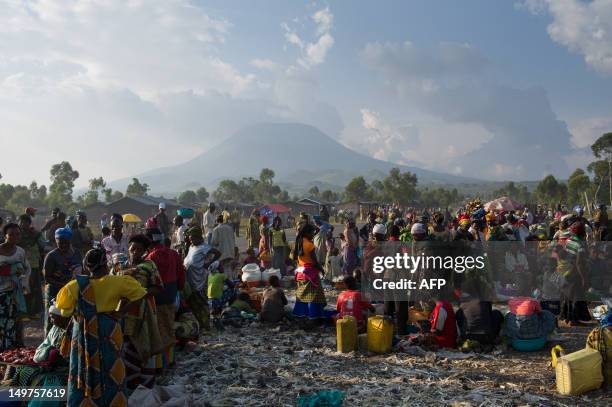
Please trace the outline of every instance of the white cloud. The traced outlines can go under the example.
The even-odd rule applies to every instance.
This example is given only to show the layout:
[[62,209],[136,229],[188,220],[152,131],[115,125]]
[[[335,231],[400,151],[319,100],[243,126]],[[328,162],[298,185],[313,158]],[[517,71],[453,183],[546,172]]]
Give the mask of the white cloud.
[[572,141],[573,145],[579,148],[589,147],[601,136],[605,133],[612,131],[612,117],[594,117],[592,118],[584,119],[572,125],[570,130],[572,134]]
[[[366,65],[380,74],[383,80],[390,86],[406,109],[415,109],[453,126],[461,124],[481,128],[480,139],[471,139],[472,149],[448,158],[449,162],[440,165],[448,168],[461,167],[465,175],[480,177],[486,174],[501,179],[508,177],[519,179],[526,177],[538,178],[542,172],[551,172],[563,176],[568,174],[568,168],[563,158],[573,150],[570,141],[571,136],[565,123],[558,120],[543,89],[518,89],[502,85],[486,80],[486,59],[473,47],[463,44],[442,44],[428,48],[420,48],[409,42],[401,44],[393,43],[383,44],[377,43],[365,45],[363,58]],[[460,146],[470,134],[454,128],[450,133],[436,135],[439,153],[449,145]]]
[[[271,71],[273,84],[264,83],[254,74],[242,71],[219,56],[219,49],[226,46],[232,24],[221,17],[211,17],[200,4],[189,0],[117,0],[99,1],[79,0],[63,3],[43,0],[23,2],[0,1],[0,141],[12,151],[25,151],[32,159],[29,173],[22,170],[22,155],[10,154],[3,158],[3,182],[26,183],[33,178],[45,183],[51,164],[68,158],[81,173],[80,185],[86,184],[88,178],[101,175],[107,179],[121,178],[153,168],[177,163],[191,158],[244,126],[263,121],[302,121],[336,133],[344,126],[335,109],[319,101],[316,95],[316,81],[308,82],[284,73],[285,69],[266,59],[254,59],[251,64],[255,69]],[[322,13],[317,24],[321,26],[332,22]],[[291,83],[295,93],[279,90]],[[321,60],[321,55],[312,54],[311,58]]]
[[309,69],[324,62],[329,51],[333,46],[335,42],[334,38],[331,34],[334,17],[328,7],[317,11],[310,17],[315,25],[315,37],[313,41],[304,40],[297,32],[294,28],[290,27],[287,23],[282,23],[281,26],[285,32],[285,39],[288,43],[297,47],[300,51],[300,56],[297,60],[298,64],[305,69]]
[[410,124],[399,127],[393,127],[381,121],[379,113],[366,108],[360,110],[362,118],[362,127],[370,132],[368,136],[361,139],[361,149],[365,148],[369,154],[379,159],[391,161],[402,164],[406,164],[415,158],[413,153],[415,149],[420,143],[418,129]]
[[549,35],[553,41],[565,46],[572,51],[582,54],[586,63],[602,74],[612,74],[612,0],[594,0],[590,1],[574,0],[526,0],[519,4],[524,8],[535,14],[540,14],[547,12],[554,19],[547,27]]
[[256,68],[262,70],[274,72],[279,70],[279,65],[273,61],[269,59],[255,59],[251,60],[250,64]]

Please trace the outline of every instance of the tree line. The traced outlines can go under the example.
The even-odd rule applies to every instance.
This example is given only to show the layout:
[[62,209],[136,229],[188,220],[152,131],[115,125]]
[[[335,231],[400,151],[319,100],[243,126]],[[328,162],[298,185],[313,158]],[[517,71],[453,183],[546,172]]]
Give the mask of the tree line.
[[[586,203],[585,194],[590,204],[609,203],[612,207],[612,131],[601,136],[591,147],[595,160],[587,166],[586,171],[580,168],[576,169],[565,182],[547,174],[531,191],[525,184],[510,182],[492,192],[493,197],[508,196],[522,203],[536,203],[552,206],[559,204],[573,205]],[[87,192],[73,199],[74,185],[80,174],[67,160],[52,166],[50,170],[50,182],[48,187],[33,181],[28,185],[13,185],[0,182],[0,207],[19,213],[26,207],[59,207],[69,212],[79,208],[84,208],[98,202],[110,203],[124,196],[146,196],[150,190],[150,186],[133,177],[125,192],[111,189],[102,177],[89,179]],[[456,188],[450,189],[439,187],[418,187],[418,177],[410,172],[403,172],[397,168],[392,168],[384,178],[367,182],[363,176],[355,177],[341,190],[326,189],[322,191],[315,185],[302,195],[328,202],[372,201],[397,203],[404,206],[447,207],[462,203],[466,199]],[[292,196],[274,181],[275,171],[263,167],[258,178],[244,177],[238,180],[223,179],[211,195],[204,187],[179,193],[176,200],[183,205],[205,202],[212,198],[214,202],[271,203],[299,200],[300,196]]]

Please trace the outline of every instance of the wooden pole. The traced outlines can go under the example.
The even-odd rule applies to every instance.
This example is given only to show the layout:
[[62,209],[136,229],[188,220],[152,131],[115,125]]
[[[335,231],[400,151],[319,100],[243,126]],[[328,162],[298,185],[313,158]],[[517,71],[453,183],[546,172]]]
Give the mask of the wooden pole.
[[588,192],[584,191],[584,196],[586,205],[588,212],[589,218],[592,218],[591,206],[589,202],[587,193]]

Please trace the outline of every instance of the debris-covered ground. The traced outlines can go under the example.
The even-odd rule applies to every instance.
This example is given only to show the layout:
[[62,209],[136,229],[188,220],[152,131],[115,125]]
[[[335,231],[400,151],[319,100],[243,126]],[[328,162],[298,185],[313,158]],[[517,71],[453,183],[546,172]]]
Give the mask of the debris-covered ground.
[[[183,384],[193,396],[194,405],[227,406],[245,405],[254,406],[294,406],[300,394],[309,394],[323,390],[340,390],[346,393],[345,406],[438,406],[444,405],[467,406],[586,406],[612,405],[612,391],[599,390],[579,397],[562,397],[556,393],[554,372],[550,365],[550,345],[543,351],[532,353],[522,353],[500,347],[488,354],[480,354],[440,351],[435,353],[422,351],[418,348],[412,354],[396,353],[381,355],[359,353],[341,354],[336,352],[335,327],[322,327],[308,332],[290,324],[273,326],[254,323],[240,329],[229,327],[222,332],[213,332],[178,355],[177,367],[164,382],[168,384]],[[559,328],[557,336],[568,353],[583,348],[589,328]]]

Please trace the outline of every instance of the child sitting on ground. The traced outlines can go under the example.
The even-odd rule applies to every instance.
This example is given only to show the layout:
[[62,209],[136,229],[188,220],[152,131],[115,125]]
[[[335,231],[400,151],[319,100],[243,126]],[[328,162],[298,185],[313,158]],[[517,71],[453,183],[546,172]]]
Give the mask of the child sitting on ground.
[[366,325],[365,320],[364,311],[368,309],[374,313],[374,306],[362,298],[361,292],[357,290],[357,286],[355,278],[352,276],[346,276],[343,281],[347,289],[339,295],[337,301],[337,318],[340,319],[347,315],[352,316],[357,320],[358,328],[360,332],[365,331]]
[[218,261],[215,261],[209,268],[211,274],[208,277],[208,300],[212,315],[216,316],[220,315],[225,306],[234,296],[234,283],[226,277],[222,269],[219,265]]
[[256,312],[252,307],[250,302],[250,298],[249,294],[245,292],[241,292],[236,299],[232,302],[230,306],[231,308],[240,312],[243,311],[251,314],[255,314]]
[[269,286],[263,291],[262,308],[260,315],[261,321],[275,323],[281,321],[285,315],[284,307],[288,302],[283,290],[280,286],[280,279],[274,275],[269,278]]

